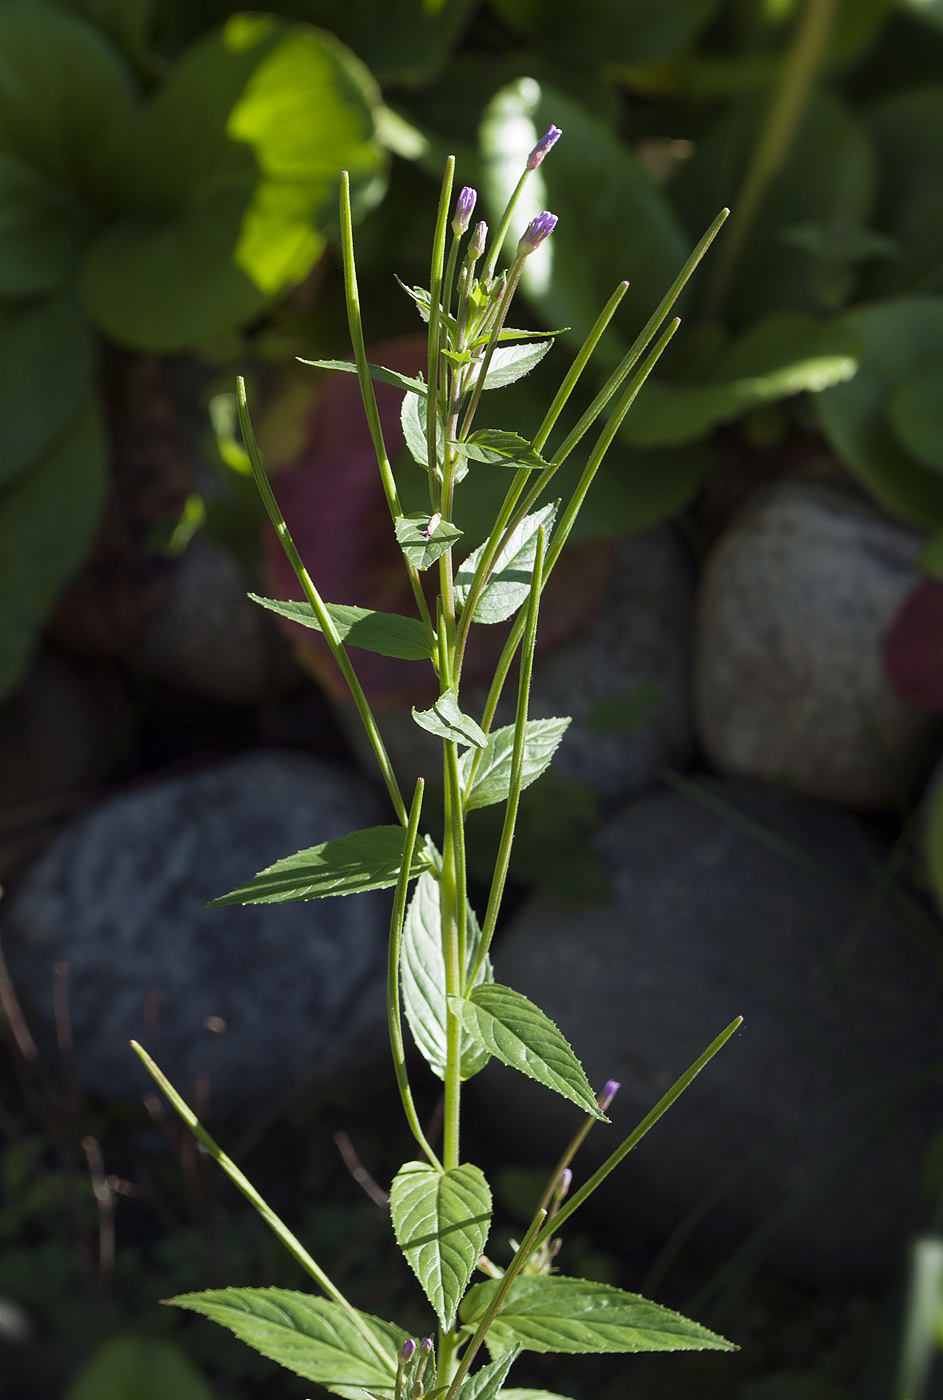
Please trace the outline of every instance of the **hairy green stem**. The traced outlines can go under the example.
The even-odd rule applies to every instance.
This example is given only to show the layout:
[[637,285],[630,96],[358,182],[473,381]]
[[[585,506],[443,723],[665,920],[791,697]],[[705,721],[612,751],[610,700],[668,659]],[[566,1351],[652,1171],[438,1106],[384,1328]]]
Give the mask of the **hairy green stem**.
[[434,238],[430,272],[430,296],[428,336],[426,429],[430,495],[433,511],[439,510],[441,500],[437,469],[438,385],[441,321],[442,312],[441,301],[447,225],[455,165],[455,156],[449,156],[441,188]]
[[716,1038],[692,1065],[675,1083],[636,1128],[577,1192],[563,1205],[553,1220],[536,1239],[534,1247],[540,1247],[561,1224],[573,1214],[621,1162],[680,1096],[705,1066],[742,1024],[743,1017],[737,1017]]
[[400,1003],[400,956],[412,859],[416,844],[424,789],[424,778],[418,778],[405,837],[402,862],[395,892],[391,923],[388,958],[387,993],[388,1023],[395,1075],[406,1118],[417,1142],[434,1168],[442,1172],[442,1165],[423,1133],[414,1104],[407,1075]]
[[728,235],[720,251],[703,310],[707,320],[721,319],[733,278],[769,185],[786,158],[805,108],[810,89],[820,65],[837,6],[837,0],[806,0],[805,10],[797,27],[793,42],[760,132],[735,203]]
[[495,267],[508,231],[514,211],[531,173],[526,167],[519,180],[507,203],[499,225],[491,240],[486,259],[484,279],[488,283],[494,275]]
[[131,1047],[187,1126],[213,1160],[218,1164],[301,1266],[328,1296],[342,1307],[352,1322],[391,1375],[396,1371],[394,1365],[362,1315],[354,1308],[282,1221],[271,1209],[236,1165],[222,1150],[204,1128],[190,1108],[138,1042],[131,1040]]
[[241,430],[256,484],[273,527],[311,607],[333,656],[345,679],[373,749],[398,819],[405,827],[408,821],[405,805],[384,744],[361,686],[332,620],[297,550],[274,494],[258,449],[248,410],[244,380],[240,376],[237,380],[237,402]]

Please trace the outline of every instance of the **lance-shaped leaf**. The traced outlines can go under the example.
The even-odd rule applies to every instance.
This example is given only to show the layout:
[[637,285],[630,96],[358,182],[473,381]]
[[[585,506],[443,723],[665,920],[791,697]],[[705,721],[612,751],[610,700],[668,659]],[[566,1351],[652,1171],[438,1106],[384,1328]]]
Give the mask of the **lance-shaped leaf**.
[[451,446],[455,452],[472,460],[494,465],[502,465],[537,469],[547,466],[546,461],[528,441],[516,433],[495,429],[481,429],[470,435],[467,440],[453,442]]
[[450,522],[441,520],[430,530],[431,518],[428,513],[418,512],[397,518],[394,527],[397,539],[408,562],[421,571],[429,567],[464,533]]
[[[593,1353],[690,1350],[735,1350],[731,1343],[697,1323],[644,1298],[604,1284],[558,1276],[522,1276],[515,1280],[488,1335],[489,1348],[500,1353],[514,1346],[537,1352]],[[472,1329],[491,1301],[501,1281],[495,1280],[472,1287],[461,1306],[461,1320]]]
[[396,1239],[445,1330],[451,1329],[459,1303],[488,1238],[493,1198],[481,1169],[467,1162],[442,1174],[424,1162],[406,1162],[391,1184],[390,1205]]
[[[414,394],[408,394],[404,397],[401,413],[401,423],[405,441],[414,460],[422,467],[428,466],[427,422],[427,398],[420,398]],[[445,438],[441,423],[437,423],[437,460],[440,467],[445,460]]]
[[[433,642],[425,625],[418,619],[341,604],[325,604],[326,609],[343,643],[386,656],[410,660],[430,659],[434,652]],[[272,600],[250,593],[251,599],[269,610],[316,631],[322,630],[314,611],[308,602]]]
[[543,358],[552,346],[553,340],[549,339],[535,344],[507,346],[500,346],[494,351],[483,386],[485,390],[498,388],[512,383],[529,373]]
[[[397,1354],[408,1337],[400,1328],[361,1312],[360,1318],[377,1340],[374,1349],[344,1308],[336,1302],[284,1289],[229,1288],[222,1290],[181,1295],[171,1300],[176,1306],[197,1312],[230,1329],[239,1339],[292,1372],[346,1396],[350,1387],[362,1387],[381,1395],[394,1393]],[[389,1358],[385,1366],[382,1356]]]
[[413,719],[422,728],[435,735],[467,746],[484,747],[488,739],[475,721],[462,713],[459,709],[455,687],[443,693],[431,708],[425,711],[412,710]]
[[[410,377],[378,365],[367,364],[371,379],[389,384],[397,388],[425,397],[427,389],[425,382],[419,378]],[[347,372],[356,374],[358,370],[355,362],[344,360],[309,360],[298,356],[299,362],[312,367],[326,370]]]
[[[211,902],[212,907],[237,904],[276,903],[345,895],[394,886],[399,876],[406,829],[392,825],[364,829],[301,851],[277,862],[256,875],[242,887]],[[426,866],[426,858],[416,855],[410,873],[418,876]]]
[[[401,966],[404,1009],[414,1041],[435,1074],[444,1081],[446,1070],[447,1000],[445,964],[442,945],[440,891],[439,882],[427,871],[420,876],[406,915],[401,950]],[[473,1036],[463,1029],[461,1045],[461,1078],[468,1079],[481,1070],[491,1057]],[[481,933],[474,912],[469,905],[466,918],[466,976],[477,959]],[[485,958],[475,984],[494,980],[490,960]]]
[[[506,546],[498,556],[492,573],[475,608],[473,620],[480,623],[495,624],[507,620],[518,610],[528,596],[536,553],[537,531],[542,524],[549,537],[559,502],[551,502],[525,517],[511,535]],[[467,599],[477,566],[485,548],[483,544],[471,554],[460,567],[455,580],[456,601],[463,606]]]
[[[513,757],[515,726],[509,725],[489,734],[487,743],[479,758],[477,770],[471,788],[466,786],[475,755],[467,753],[461,758],[460,771],[465,789],[465,808],[469,811],[503,801],[509,796]],[[527,721],[522,776],[522,788],[526,788],[545,772],[571,721],[568,717]]]
[[449,1007],[481,1045],[504,1063],[561,1094],[600,1121],[609,1121],[601,1111],[581,1065],[569,1044],[554,1023],[537,1007],[520,993],[499,984],[490,983],[474,987],[466,998],[449,997]]
[[503,1388],[499,1394],[499,1400],[568,1400],[568,1398],[543,1389],[523,1388]]
[[461,1390],[462,1400],[497,1400],[498,1395],[508,1396],[509,1392],[501,1388],[509,1372],[521,1349],[516,1347],[505,1352],[495,1360],[481,1368],[466,1380]]

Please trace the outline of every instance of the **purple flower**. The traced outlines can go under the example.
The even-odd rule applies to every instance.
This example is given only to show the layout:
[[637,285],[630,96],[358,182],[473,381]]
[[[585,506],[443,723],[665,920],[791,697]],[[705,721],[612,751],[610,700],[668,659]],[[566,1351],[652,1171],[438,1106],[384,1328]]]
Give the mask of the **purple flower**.
[[618,1091],[620,1087],[620,1082],[610,1078],[606,1083],[601,1093],[598,1098],[598,1103],[600,1110],[604,1112],[610,1104]]
[[528,157],[526,167],[529,172],[536,169],[542,162],[547,154],[562,134],[561,129],[552,124],[545,135],[541,138]]
[[427,1355],[432,1352],[434,1344],[432,1338],[428,1337],[421,1342],[421,1351]]
[[535,217],[528,226],[518,244],[518,254],[528,255],[537,249],[540,245],[554,229],[558,221],[558,217],[545,210]]
[[556,1185],[554,1194],[558,1200],[562,1200],[568,1192],[572,1181],[572,1172],[570,1168],[566,1166],[560,1174]]
[[467,230],[477,199],[477,191],[467,186],[462,188],[458,196],[451,226],[456,236],[461,236]]
[[407,1339],[401,1350],[400,1356],[403,1362],[408,1362],[416,1351],[416,1342],[412,1339]]

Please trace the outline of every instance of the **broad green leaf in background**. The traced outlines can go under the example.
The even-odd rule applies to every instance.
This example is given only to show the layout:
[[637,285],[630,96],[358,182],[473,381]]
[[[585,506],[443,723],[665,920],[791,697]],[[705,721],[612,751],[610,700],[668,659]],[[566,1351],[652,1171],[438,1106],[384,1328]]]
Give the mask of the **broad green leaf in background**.
[[677,448],[634,450],[624,445],[620,429],[620,436],[609,450],[570,536],[571,541],[602,537],[617,538],[636,533],[661,520],[677,516],[695,499],[709,475],[713,459],[710,444],[698,439]]
[[113,1338],[94,1353],[67,1390],[64,1400],[213,1400],[210,1388],[199,1372],[183,1352],[171,1343],[153,1338],[128,1336]]
[[[372,379],[387,383],[394,387],[426,396],[426,383],[421,379],[409,377],[381,366],[369,364],[368,368]],[[356,374],[358,370],[355,362],[343,360],[310,360],[299,357],[300,362],[315,368]]]
[[600,1109],[580,1063],[562,1033],[544,1013],[520,993],[495,983],[484,983],[472,989],[466,998],[454,997],[449,999],[450,1009],[482,1046],[504,1063],[552,1089],[581,1107],[585,1112],[602,1121],[608,1121]]
[[672,53],[703,28],[718,8],[721,0],[584,0],[576,7],[571,0],[490,0],[493,7],[510,28],[533,39],[548,56],[565,67],[587,67],[614,62],[640,63]]
[[895,435],[906,450],[923,465],[938,472],[943,472],[943,355],[937,366],[902,385],[891,397],[888,404],[888,418]]
[[515,382],[536,367],[552,347],[553,340],[546,340],[534,344],[504,347],[499,345],[493,353],[483,386],[485,390],[500,388]]
[[[810,101],[783,165],[770,183],[739,265],[728,306],[731,321],[741,326],[773,311],[830,311],[847,298],[854,284],[848,268],[858,260],[857,235],[867,227],[877,178],[873,153],[858,117],[834,95],[821,94]],[[698,144],[693,158],[685,163],[671,186],[672,199],[692,237],[699,237],[721,207],[733,205],[754,146],[763,106],[752,100],[732,106]],[[806,230],[804,239],[786,235],[795,230]]]
[[451,443],[453,450],[467,458],[492,465],[503,465],[538,469],[548,465],[545,460],[528,441],[516,433],[495,429],[484,428],[473,433],[465,441]]
[[[505,547],[498,556],[492,573],[480,596],[473,615],[473,622],[495,624],[505,621],[519,609],[529,594],[536,552],[538,529],[543,526],[548,535],[553,526],[559,502],[551,502],[526,516],[512,533]],[[456,574],[454,594],[460,607],[466,602],[478,563],[484,549],[483,544],[465,560]]]
[[[239,904],[285,902],[344,895],[393,886],[398,879],[406,830],[399,826],[381,826],[353,832],[344,837],[303,850],[268,867],[236,890],[211,901],[212,906]],[[423,862],[416,857],[410,874],[417,875],[425,868]]]
[[31,466],[63,432],[91,393],[96,366],[96,348],[89,327],[72,298],[64,297],[15,305],[0,305],[0,487]]
[[449,522],[440,519],[433,529],[429,529],[431,516],[426,512],[415,512],[397,519],[394,526],[397,539],[408,562],[421,571],[429,567],[462,536],[462,531]]
[[608,331],[597,352],[604,362],[619,358],[678,272],[690,250],[689,241],[662,191],[657,188],[629,148],[569,98],[526,77],[500,91],[486,109],[480,135],[484,193],[496,222],[532,146],[553,122],[567,134],[529,181],[511,229],[512,247],[536,211],[550,209],[560,218],[553,235],[527,260],[521,286],[548,325],[569,325],[569,343],[580,346],[614,287],[626,277],[633,285],[616,318],[617,330]]
[[451,1329],[459,1303],[487,1241],[492,1211],[491,1191],[481,1170],[469,1162],[445,1172],[438,1172],[426,1162],[407,1162],[397,1173],[390,1190],[390,1207],[396,1239],[445,1330]]
[[95,216],[81,201],[0,147],[0,298],[28,298],[63,290],[73,274],[82,240],[94,226]]
[[118,51],[90,24],[47,0],[4,0],[0,7],[0,151],[13,157],[62,192],[64,204],[70,196],[97,205],[114,192],[115,143],[125,135],[135,113],[136,90],[131,71]]
[[149,42],[151,24],[156,0],[55,0],[58,4],[85,18],[105,34],[128,59],[149,71],[154,71],[159,62],[150,51]]
[[881,177],[875,217],[876,226],[898,242],[897,255],[874,264],[867,279],[867,288],[875,294],[920,293],[943,290],[943,250],[940,233],[943,223],[943,83],[898,94],[877,104],[870,113],[869,128],[877,150]]
[[904,5],[915,14],[938,28],[943,28],[943,0],[903,0]]
[[443,693],[430,709],[420,712],[414,707],[412,711],[413,718],[420,727],[437,736],[466,746],[483,747],[487,738],[476,722],[459,709],[456,690],[452,688]]
[[340,1394],[348,1393],[344,1388],[361,1387],[385,1395],[394,1390],[396,1355],[408,1337],[401,1329],[368,1314],[360,1314],[390,1362],[386,1367],[346,1312],[337,1302],[283,1289],[229,1288],[222,1290],[180,1295],[171,1300],[177,1306],[203,1315],[228,1328],[243,1341],[292,1372]]
[[817,392],[851,378],[857,370],[856,341],[847,330],[824,323],[807,314],[786,312],[772,315],[751,326],[715,359],[708,378],[699,381],[674,383],[649,378],[626,416],[622,436],[635,447],[677,446],[707,434],[718,424],[736,419],[752,408],[806,391]]
[[355,5],[346,0],[307,0],[304,9],[305,18],[335,33],[359,55],[381,82],[413,86],[426,80],[438,69],[467,26],[475,7],[475,0],[440,0],[433,11],[426,0],[358,0]]
[[[386,656],[414,660],[430,659],[433,654],[433,646],[425,625],[418,619],[360,608],[352,605],[326,604],[326,609],[342,641],[346,644]],[[306,602],[272,600],[250,593],[251,599],[269,610],[316,631],[322,630],[310,604]]]
[[47,451],[17,478],[0,489],[0,696],[8,694],[17,685],[38,641],[39,635],[67,584],[88,551],[103,510],[107,489],[107,453],[103,425],[97,404],[90,400]]
[[[480,757],[474,782],[465,795],[465,808],[470,811],[505,801],[509,795],[512,767],[515,726],[510,725],[491,732],[481,756],[465,753],[459,767],[464,785],[475,757]],[[568,717],[529,720],[526,729],[522,787],[526,788],[545,772],[571,721]]]
[[[500,1352],[517,1345],[534,1352],[594,1353],[693,1350],[735,1350],[734,1345],[694,1321],[641,1297],[604,1284],[557,1276],[524,1276],[516,1279],[487,1337],[490,1349]],[[476,1285],[467,1295],[461,1307],[462,1321],[471,1328],[487,1307],[500,1283],[499,1279]]]
[[943,523],[943,482],[938,471],[929,469],[906,451],[893,429],[888,412],[892,396],[907,382],[943,367],[943,298],[900,298],[854,308],[836,321],[836,326],[857,337],[860,345],[859,369],[853,379],[821,392],[813,401],[821,427],[837,454],[858,476],[885,509],[915,525],[929,527]]
[[[401,973],[404,1008],[414,1041],[434,1073],[441,1079],[445,1078],[446,1064],[447,1002],[446,975],[442,941],[439,883],[432,874],[425,872],[419,877],[405,920],[401,951]],[[462,1031],[461,1072],[463,1081],[478,1073],[491,1057],[471,1035]],[[466,918],[466,977],[476,961],[481,932],[473,910],[469,906]],[[493,980],[490,960],[486,957],[475,984]]]

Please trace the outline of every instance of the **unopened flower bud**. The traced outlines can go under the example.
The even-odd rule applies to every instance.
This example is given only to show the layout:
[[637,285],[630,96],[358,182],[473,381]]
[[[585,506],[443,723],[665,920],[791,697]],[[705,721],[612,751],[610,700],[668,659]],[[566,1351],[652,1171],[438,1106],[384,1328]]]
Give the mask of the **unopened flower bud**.
[[487,240],[488,228],[484,221],[479,221],[469,242],[467,253],[468,258],[473,261],[478,259],[484,252]]
[[531,221],[520,240],[518,246],[518,254],[530,254],[538,248],[554,229],[558,221],[557,216],[545,210]]
[[467,186],[462,188],[458,196],[451,226],[456,236],[461,236],[468,228],[477,199],[477,191]]
[[528,171],[532,171],[540,165],[547,154],[562,134],[561,129],[551,124],[545,135],[541,138],[528,157],[526,167]]
[[422,1340],[420,1347],[421,1351],[427,1355],[429,1355],[432,1351],[434,1346],[433,1339],[429,1337],[427,1337]]
[[566,1166],[561,1172],[555,1187],[554,1194],[557,1200],[562,1200],[568,1192],[572,1181],[572,1172],[570,1168]]
[[416,1351],[416,1342],[412,1339],[407,1339],[402,1348],[400,1355],[403,1362],[408,1362]]
[[620,1082],[610,1078],[606,1083],[601,1093],[598,1097],[598,1105],[601,1111],[605,1111],[613,1100],[620,1087]]

